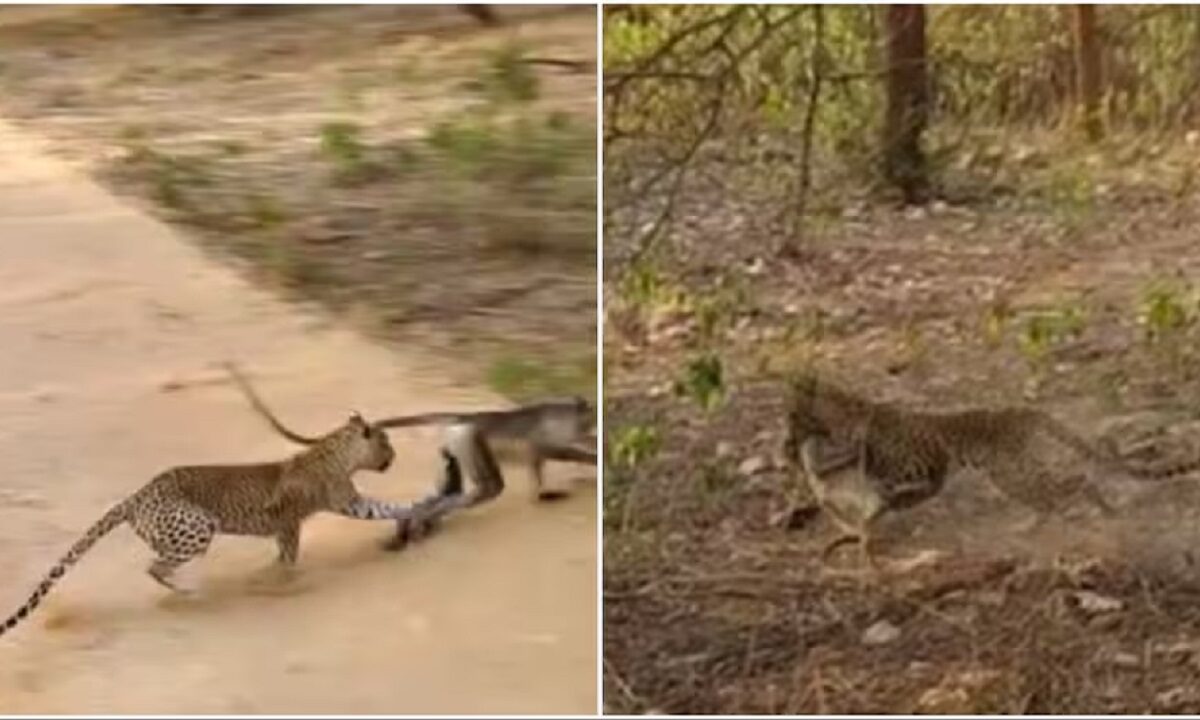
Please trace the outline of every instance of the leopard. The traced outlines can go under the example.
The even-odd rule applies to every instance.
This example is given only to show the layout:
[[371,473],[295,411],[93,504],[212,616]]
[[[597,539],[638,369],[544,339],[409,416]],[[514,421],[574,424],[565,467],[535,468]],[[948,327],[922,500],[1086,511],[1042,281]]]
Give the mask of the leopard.
[[1044,410],[1026,406],[977,407],[951,411],[924,411],[891,403],[869,400],[811,372],[794,374],[790,380],[783,457],[793,472],[801,471],[817,503],[788,511],[789,522],[823,511],[842,532],[824,548],[821,557],[826,563],[836,549],[848,543],[858,543],[863,562],[877,571],[871,526],[884,514],[912,508],[941,494],[950,473],[967,468],[981,470],[1000,493],[1035,511],[1035,526],[1063,507],[1066,502],[1082,497],[1107,517],[1117,511],[1085,476],[1061,477],[1047,461],[1037,443],[1046,438],[1107,471],[1141,480],[1159,480],[1186,474],[1200,468],[1200,456],[1155,467],[1134,467],[1122,461],[1111,446],[1095,446]]
[[[356,412],[340,426],[317,439],[311,446],[281,461],[244,464],[176,466],[165,470],[105,512],[50,569],[25,602],[0,625],[0,635],[8,633],[35,610],[54,586],[99,540],[126,523],[156,555],[146,571],[152,579],[174,592],[191,593],[174,582],[171,576],[184,564],[204,555],[217,534],[276,538],[278,553],[275,566],[288,574],[298,561],[302,523],[316,513],[329,512],[360,520],[403,521],[438,509],[430,503],[396,504],[360,495],[351,478],[359,471],[386,472],[397,455],[386,434]],[[444,470],[456,475],[459,468],[447,466]]]

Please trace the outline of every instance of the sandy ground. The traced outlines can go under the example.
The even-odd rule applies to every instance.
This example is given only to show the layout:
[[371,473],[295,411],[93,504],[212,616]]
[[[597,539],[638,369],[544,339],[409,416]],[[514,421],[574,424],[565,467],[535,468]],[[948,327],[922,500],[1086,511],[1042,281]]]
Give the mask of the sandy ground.
[[[485,101],[497,77],[498,58],[515,47],[532,57],[596,62],[596,18],[594,7],[506,6],[496,9],[504,25],[486,29],[453,6],[296,6],[253,13],[226,6],[189,13],[167,7],[77,6],[0,8],[0,117],[49,139],[53,152],[80,164],[102,186],[175,227],[189,240],[281,293],[321,304],[364,333],[402,349],[415,344],[465,358],[463,379],[481,381],[510,398],[570,391],[590,396],[595,384],[596,304],[595,126],[596,74],[532,64],[524,74],[538,97],[500,108]],[[356,152],[331,152],[330,127],[343,127]],[[493,378],[496,374],[530,376],[519,388]],[[519,362],[542,372],[504,371]],[[490,151],[462,140],[464,131]]]
[[[150,553],[123,527],[93,549],[28,621],[0,640],[0,713],[588,713],[596,708],[596,497],[593,479],[564,472],[555,479],[576,489],[570,500],[551,506],[535,506],[519,473],[498,503],[452,519],[438,537],[396,556],[379,551],[388,526],[319,517],[304,530],[299,586],[285,595],[264,591],[254,578],[275,556],[270,540],[221,537],[206,557],[181,575],[200,590],[194,599],[174,599],[142,573]],[[0,154],[7,162],[0,188],[0,456],[0,606],[14,609],[73,540],[107,507],[171,464],[272,460],[292,450],[254,417],[212,363],[232,357],[256,374],[262,391],[296,427],[311,432],[334,425],[353,409],[368,415],[496,402],[493,396],[439,382],[432,358],[400,357],[258,291],[172,235],[171,230],[121,204],[46,154],[40,140],[0,124]],[[435,468],[432,435],[394,436],[401,460],[384,476],[359,476],[360,489],[383,498],[413,498],[428,490]]]

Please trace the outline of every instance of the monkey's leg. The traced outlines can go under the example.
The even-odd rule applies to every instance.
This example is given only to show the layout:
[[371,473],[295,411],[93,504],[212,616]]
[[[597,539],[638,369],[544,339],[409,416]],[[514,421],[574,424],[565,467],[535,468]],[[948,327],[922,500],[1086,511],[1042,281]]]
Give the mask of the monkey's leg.
[[410,541],[424,539],[438,527],[442,518],[449,511],[450,501],[461,498],[463,491],[461,467],[457,459],[443,447],[441,451],[443,462],[441,474],[435,486],[435,493],[414,504],[412,518],[397,520],[394,534],[383,544],[383,549],[394,552],[404,549]]
[[844,517],[840,509],[830,505],[824,505],[823,510],[840,532],[839,536],[826,544],[821,554],[821,560],[823,564],[828,564],[833,553],[843,545],[862,542],[859,523],[851,522],[848,518]]
[[865,567],[869,569],[871,573],[877,576],[882,573],[882,569],[874,553],[874,538],[871,529],[871,519],[866,519],[863,522],[859,531],[859,543],[861,559]]
[[[853,450],[831,451],[828,443],[815,439],[805,440],[801,447],[801,460],[806,482],[813,494],[819,498],[823,490],[822,481],[828,475],[844,471],[859,460],[859,453]],[[793,495],[790,499],[787,508],[773,517],[772,524],[787,530],[799,530],[810,524],[820,513],[822,509],[821,502],[800,502]]]
[[539,446],[542,457],[548,460],[552,460],[582,464],[597,465],[597,453],[592,449],[568,446]]
[[[416,503],[411,517],[397,524],[396,532],[384,547],[392,551],[402,549],[413,538],[451,513],[490,501],[504,490],[504,480],[493,453],[476,427],[467,423],[447,428],[442,449],[444,463],[438,493]],[[464,467],[473,486],[471,492],[463,494],[462,471]]]
[[851,533],[847,533],[838,536],[838,537],[826,544],[821,554],[822,563],[829,564],[830,558],[835,551],[842,546],[851,543],[862,543],[862,538],[855,534]]
[[[465,507],[471,507],[493,500],[503,492],[505,485],[502,473],[494,455],[483,436],[474,425],[462,424],[449,427],[446,432],[446,449],[465,469],[475,488],[461,503]],[[450,507],[446,512],[456,508]]]
[[533,456],[530,465],[530,469],[535,485],[535,500],[540,501],[551,501],[565,498],[569,496],[569,492],[562,490],[546,489],[544,485],[543,467],[546,460],[553,460],[578,464],[586,464],[595,466],[597,462],[597,456],[594,450],[568,446],[542,445],[533,445],[531,449]]

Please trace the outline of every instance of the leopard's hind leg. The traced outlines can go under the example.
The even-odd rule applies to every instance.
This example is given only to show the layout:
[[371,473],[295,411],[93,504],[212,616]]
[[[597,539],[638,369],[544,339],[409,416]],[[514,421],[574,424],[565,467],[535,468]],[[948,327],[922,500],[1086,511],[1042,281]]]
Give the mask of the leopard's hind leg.
[[157,582],[174,591],[187,592],[173,581],[173,574],[182,565],[206,552],[216,534],[217,520],[204,510],[186,502],[171,502],[149,507],[142,507],[135,510],[132,524],[136,534],[159,555],[149,566],[147,572]]

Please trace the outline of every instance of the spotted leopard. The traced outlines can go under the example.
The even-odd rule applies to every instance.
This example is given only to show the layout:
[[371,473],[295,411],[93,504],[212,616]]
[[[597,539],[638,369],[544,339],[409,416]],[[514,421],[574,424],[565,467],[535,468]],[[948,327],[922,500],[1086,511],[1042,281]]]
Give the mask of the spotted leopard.
[[[177,589],[170,577],[179,566],[204,554],[217,534],[275,537],[278,547],[278,563],[287,569],[297,561],[301,526],[305,519],[318,512],[330,512],[362,520],[421,518],[426,511],[434,511],[438,497],[412,505],[391,504],[360,495],[351,479],[359,470],[387,471],[396,455],[385,433],[355,414],[346,423],[318,439],[313,445],[283,461],[235,465],[180,466],[166,470],[102,515],[50,570],[25,603],[0,626],[0,635],[11,630],[35,609],[58,580],[99,540],[125,522],[157,554],[147,571],[154,580],[172,589]],[[447,468],[454,475],[458,469]]]

